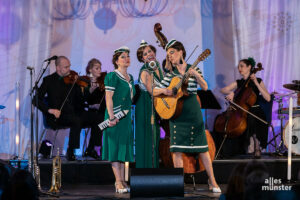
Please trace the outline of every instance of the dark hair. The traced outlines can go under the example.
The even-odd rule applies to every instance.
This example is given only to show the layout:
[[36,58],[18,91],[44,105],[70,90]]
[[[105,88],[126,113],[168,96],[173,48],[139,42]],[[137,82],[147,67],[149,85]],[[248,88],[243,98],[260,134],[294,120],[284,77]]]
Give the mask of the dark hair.
[[268,198],[270,194],[270,193],[262,190],[262,186],[265,185],[265,180],[269,178],[269,174],[266,165],[262,162],[254,161],[250,161],[247,165],[245,169],[244,176],[244,182],[245,186],[244,199],[253,199],[257,200],[262,199],[270,199]]
[[31,173],[25,170],[19,170],[14,173],[8,186],[3,193],[3,199],[30,199],[34,200],[39,198],[38,197],[39,193],[37,185]]
[[59,57],[55,60],[55,64],[57,67],[60,63],[62,59],[70,60],[65,56],[57,56]]
[[226,199],[242,199],[244,192],[244,172],[246,165],[246,163],[240,163],[240,164],[236,166],[232,172],[230,177],[228,183],[226,194]]
[[[256,64],[256,62],[253,58],[249,57],[248,59],[242,59],[238,62],[242,62],[245,63],[248,67],[250,64],[252,70],[255,66]],[[262,67],[262,64],[261,63],[257,63],[257,67]]]
[[143,52],[145,48],[149,46],[152,51],[156,54],[156,48],[155,47],[151,45],[146,45],[148,46],[143,46],[138,48],[137,51],[137,58],[139,62],[144,63],[143,56]]
[[[117,66],[116,62],[121,54],[125,52],[117,52],[119,53],[116,53],[113,55],[112,62],[114,66],[115,69],[118,69],[118,64]],[[129,52],[125,51],[127,53],[129,54]]]
[[90,71],[89,70],[93,68],[94,64],[100,64],[101,67],[102,65],[102,64],[98,59],[94,58],[90,60],[87,65],[86,70],[86,74],[90,74]]
[[166,50],[170,49],[169,48],[173,48],[177,50],[178,51],[182,50],[183,54],[183,59],[185,59],[186,55],[186,51],[182,43],[178,41],[175,42],[175,43],[167,49]]

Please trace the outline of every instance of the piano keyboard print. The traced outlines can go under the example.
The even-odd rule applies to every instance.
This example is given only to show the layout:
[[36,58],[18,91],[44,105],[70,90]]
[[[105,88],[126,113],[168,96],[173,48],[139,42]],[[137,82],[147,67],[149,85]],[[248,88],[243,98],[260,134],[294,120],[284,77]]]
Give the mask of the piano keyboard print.
[[[129,111],[130,110],[126,110],[122,111],[119,111],[119,112],[115,114],[115,117],[120,120],[122,118],[126,116]],[[109,125],[109,119],[108,119],[104,121],[98,125],[101,130],[101,131],[108,127]]]

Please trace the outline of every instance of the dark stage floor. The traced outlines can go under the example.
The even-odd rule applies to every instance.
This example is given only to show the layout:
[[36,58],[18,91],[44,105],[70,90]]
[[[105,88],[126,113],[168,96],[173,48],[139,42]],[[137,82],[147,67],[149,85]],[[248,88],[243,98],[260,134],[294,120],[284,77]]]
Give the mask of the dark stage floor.
[[[114,185],[64,185],[58,199],[130,199],[130,194],[128,193],[122,194],[118,194],[114,192]],[[155,199],[159,200],[166,199],[210,199],[214,200],[219,198],[220,194],[209,192],[207,185],[201,184],[196,184],[196,190],[193,189],[193,185],[187,184],[185,187],[185,192],[184,197],[173,197],[151,198],[133,198],[136,199]],[[41,199],[48,200],[53,199],[57,199],[57,197],[53,197],[45,195],[40,198]],[[226,185],[220,185],[221,189],[225,191]]]

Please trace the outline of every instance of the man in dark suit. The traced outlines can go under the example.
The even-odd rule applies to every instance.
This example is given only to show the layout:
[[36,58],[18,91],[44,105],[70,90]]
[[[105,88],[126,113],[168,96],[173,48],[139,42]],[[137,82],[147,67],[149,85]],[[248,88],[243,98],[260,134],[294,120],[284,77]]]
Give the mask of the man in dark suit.
[[[49,126],[54,129],[61,127],[70,127],[69,143],[67,153],[67,159],[70,161],[76,160],[73,150],[80,147],[80,133],[82,128],[91,127],[91,135],[89,143],[93,146],[100,146],[101,142],[100,130],[98,126],[102,119],[98,117],[95,113],[85,111],[84,106],[84,99],[82,90],[76,83],[72,89],[72,84],[65,84],[64,77],[70,74],[70,62],[68,58],[64,56],[59,56],[55,62],[56,68],[56,72],[44,78],[42,83],[38,90],[38,107],[46,116],[46,121]],[[85,154],[99,160],[97,152],[93,148],[89,148]],[[70,93],[67,99],[66,98],[69,91]]]

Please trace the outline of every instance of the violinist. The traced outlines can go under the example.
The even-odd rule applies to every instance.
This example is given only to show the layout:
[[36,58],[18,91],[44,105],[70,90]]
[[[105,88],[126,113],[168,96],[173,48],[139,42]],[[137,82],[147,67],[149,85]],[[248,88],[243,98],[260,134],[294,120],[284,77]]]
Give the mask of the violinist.
[[[55,62],[56,68],[56,72],[43,78],[43,81],[41,85],[38,89],[38,103],[37,107],[43,112],[46,117],[46,121],[49,126],[54,129],[57,129],[61,127],[70,127],[69,141],[67,153],[67,160],[72,161],[77,160],[74,154],[74,150],[80,146],[80,132],[83,127],[87,127],[92,125],[96,125],[102,121],[98,117],[92,113],[89,113],[84,110],[84,100],[82,91],[79,85],[68,84],[66,77],[69,77],[70,73],[71,73],[70,68],[71,64],[68,58],[64,56],[59,56]],[[100,137],[90,136],[94,139]]]
[[[228,139],[237,145],[229,145],[236,149],[227,154],[232,155],[238,153],[244,152],[249,145],[251,139],[254,144],[254,157],[258,159],[261,155],[260,147],[264,149],[267,145],[268,130],[268,126],[257,119],[250,115],[247,115],[247,128],[245,132],[238,138],[234,139]],[[239,61],[238,68],[240,74],[242,78],[233,82],[227,86],[221,89],[221,93],[225,94],[228,101],[232,101],[235,95],[234,90],[241,88],[245,83],[250,76],[251,80],[247,86],[250,86],[257,97],[261,95],[263,99],[269,102],[271,99],[270,95],[265,86],[261,78],[257,78],[255,74],[251,73],[256,63],[253,58],[249,57],[248,59],[243,59]],[[249,111],[263,120],[267,119],[262,109],[259,105],[259,98],[256,101]],[[252,149],[248,148],[248,153],[250,153]],[[258,63],[258,66],[261,66],[261,63]],[[223,147],[226,149],[226,146]]]
[[[155,47],[142,40],[139,47],[137,51],[137,58],[143,65],[140,70],[138,80],[141,93],[136,105],[136,168],[152,168],[152,141],[154,146],[154,160],[153,167],[159,167],[159,153],[158,151],[160,135],[160,128],[156,120],[154,120],[153,134],[152,131],[151,118],[152,114],[152,98],[151,100],[152,92],[152,78],[154,78],[154,85],[160,85],[160,83],[163,78],[163,73],[156,60],[156,51]],[[148,63],[152,61],[155,62],[157,67],[153,68]],[[155,112],[154,107],[153,112]]]
[[[104,115],[106,107],[105,98],[104,78],[106,74],[106,72],[101,72],[101,66],[102,66],[101,62],[97,59],[94,58],[89,61],[87,66],[86,69],[86,73],[90,82],[88,87],[85,88],[84,96],[86,101],[88,105],[88,110],[89,112],[93,112],[99,116],[101,122],[104,121]],[[100,138],[96,138],[93,140],[91,140],[85,153],[84,156],[94,156],[90,153],[93,152],[94,146],[101,146],[102,140],[102,132],[97,125],[91,131],[101,132],[100,133]],[[97,134],[91,134],[94,135],[99,135]],[[96,142],[95,144],[93,143]]]
[[199,68],[193,69],[190,65],[185,62],[186,51],[182,43],[173,39],[168,42],[165,48],[167,52],[168,59],[174,67],[172,72],[166,74],[162,82],[163,87],[156,87],[152,95],[157,96],[161,94],[172,96],[173,92],[167,88],[170,84],[173,77],[182,76],[186,73],[190,73],[192,75],[188,81],[187,89],[189,96],[185,97],[181,114],[176,119],[171,119],[169,123],[170,127],[170,151],[173,152],[173,163],[176,168],[183,168],[183,162],[182,153],[198,153],[203,163],[209,178],[209,189],[216,193],[220,193],[221,189],[216,182],[212,166],[212,162],[208,152],[208,146],[205,133],[204,122],[202,116],[200,105],[197,100],[197,85],[199,84],[202,89],[207,90],[208,86],[202,75],[202,73]]

